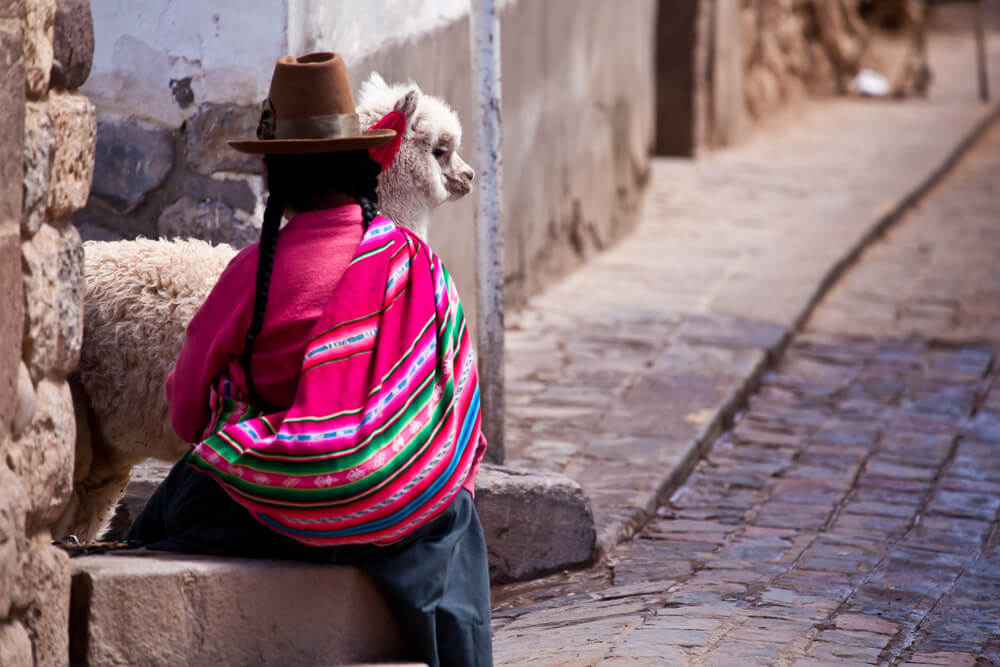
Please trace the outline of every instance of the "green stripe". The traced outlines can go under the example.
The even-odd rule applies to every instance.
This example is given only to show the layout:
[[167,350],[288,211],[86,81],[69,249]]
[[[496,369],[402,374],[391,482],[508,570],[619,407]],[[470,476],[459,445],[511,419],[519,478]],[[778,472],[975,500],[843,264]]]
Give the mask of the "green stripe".
[[362,321],[380,313],[382,309],[379,309],[364,316],[340,322],[333,326],[319,333],[310,340],[310,344],[334,330],[356,322]]
[[391,239],[384,245],[368,252],[357,256],[350,262],[349,266],[352,266],[356,263],[382,252],[394,244],[395,240]]
[[449,406],[436,421],[428,423],[415,437],[413,443],[417,445],[405,448],[391,458],[390,463],[378,471],[347,485],[321,489],[305,488],[292,488],[281,486],[265,486],[243,478],[225,473],[199,457],[191,457],[192,462],[199,467],[213,472],[237,491],[254,496],[255,501],[266,505],[295,507],[305,503],[320,503],[320,507],[326,504],[336,505],[359,500],[354,496],[361,496],[374,491],[386,480],[402,472],[401,464],[413,457],[422,455],[446,422],[453,409]]
[[311,366],[303,371],[302,375],[324,366],[334,363],[347,360],[359,356],[373,353],[373,349],[364,349],[345,356],[329,359]]
[[366,461],[387,443],[399,436],[403,429],[407,427],[417,413],[428,405],[433,398],[433,382],[429,383],[425,380],[411,399],[392,415],[366,439],[354,453],[323,460],[311,461],[306,460],[313,454],[306,455],[291,461],[255,457],[250,454],[246,462],[249,468],[250,460],[256,461],[255,471],[266,472],[270,470],[278,471],[288,474],[295,474],[299,471],[308,471],[308,474],[326,474],[354,467]]
[[[244,488],[246,493],[272,495],[289,502],[327,502],[342,501],[373,490],[387,478],[400,472],[396,467],[425,449],[442,426],[451,412],[451,394],[447,401],[441,402],[435,412],[435,416],[408,443],[406,447],[392,457],[389,464],[368,476],[344,485],[321,489],[292,488],[281,486],[266,486],[221,471],[199,457],[192,457],[199,461],[201,466],[211,469],[235,486]],[[259,472],[272,475],[272,470],[248,469],[248,474]]]
[[[432,316],[416,336],[413,342],[410,346],[402,355],[400,359],[381,379],[378,385],[368,393],[369,399],[375,394],[382,389],[387,378],[402,365],[403,362],[407,360],[426,331],[435,320]],[[364,406],[354,409],[348,410],[333,414],[319,417],[303,417],[290,419],[286,419],[286,423],[303,422],[317,422],[331,420],[343,416],[353,414],[359,414],[364,410]]]
[[427,330],[435,322],[435,317],[432,315],[420,330],[407,350],[402,353],[400,360],[385,373],[376,387],[369,392],[369,397],[380,391],[388,377],[400,367],[409,357]]
[[[430,375],[417,389],[413,397],[395,413],[387,418],[386,422],[370,435],[357,451],[351,454],[322,460],[308,461],[313,454],[303,455],[299,458],[288,461],[255,456],[250,451],[245,455],[240,454],[234,442],[221,432],[218,437],[224,437],[227,445],[216,450],[224,458],[231,463],[239,461],[241,466],[255,472],[279,472],[284,474],[317,475],[335,473],[357,465],[367,460],[383,447],[401,434],[402,430],[411,423],[415,414],[426,407],[433,398],[433,375]],[[450,400],[454,391],[450,380],[444,391],[443,398]]]

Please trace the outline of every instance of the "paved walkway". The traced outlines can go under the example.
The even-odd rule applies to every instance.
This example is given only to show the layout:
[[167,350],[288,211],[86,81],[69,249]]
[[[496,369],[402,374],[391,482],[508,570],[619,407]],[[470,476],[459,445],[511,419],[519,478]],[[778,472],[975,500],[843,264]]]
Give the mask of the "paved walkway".
[[[512,321],[507,334],[507,464],[559,471],[580,482],[593,501],[601,552],[613,547],[646,521],[661,495],[675,486],[760,378],[770,357],[780,350],[836,273],[940,171],[995,107],[977,102],[970,40],[941,35],[930,43],[936,83],[928,100],[889,101],[831,100],[805,106],[776,120],[744,145],[696,160],[656,160],[642,221],[632,236],[538,298]],[[1000,34],[991,34],[989,43],[994,89],[1000,91]]]
[[[894,208],[933,174],[986,112],[975,104],[973,88],[937,86],[929,101],[887,105],[845,101],[808,108],[789,128],[764,130],[749,145],[695,162],[657,162],[646,217],[633,237],[536,301],[510,336],[510,444],[522,464],[559,469],[582,483],[592,497],[606,557],[596,569],[495,589],[495,653],[498,664],[970,664],[1000,660],[1000,466],[1000,379],[997,361],[1000,270],[1000,200],[995,192],[1000,165],[1000,124],[931,197],[861,256],[807,322],[803,322],[823,287],[891,217]],[[941,82],[944,41],[937,40],[931,57]],[[1000,72],[1000,39],[992,38],[992,72]],[[768,371],[768,356],[780,354],[780,362]],[[636,539],[614,546],[641,525]]]

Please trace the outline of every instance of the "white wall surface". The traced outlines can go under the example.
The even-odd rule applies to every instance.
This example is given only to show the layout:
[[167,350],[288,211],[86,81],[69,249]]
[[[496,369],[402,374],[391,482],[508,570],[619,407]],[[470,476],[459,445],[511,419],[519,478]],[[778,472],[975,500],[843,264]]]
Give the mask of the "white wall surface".
[[[256,105],[265,97],[275,61],[287,51],[288,0],[91,0],[94,21],[95,49],[92,73],[81,91],[93,100],[101,111],[113,111],[157,121],[169,126],[177,126],[205,101]],[[183,109],[171,92],[170,81],[190,77],[194,102]],[[364,0],[356,0],[359,4],[368,5]]]
[[[289,7],[288,36],[289,52],[296,54],[327,50],[339,52],[350,65],[390,44],[416,38],[424,34],[447,25],[468,14],[471,0],[287,0]],[[468,45],[463,45],[462,57],[467,57]]]
[[[176,127],[204,102],[256,105],[265,97],[275,61],[281,56],[329,49],[341,54],[349,66],[384,48],[414,40],[469,15],[470,0],[91,0],[94,19],[95,51],[92,74],[82,89],[102,111],[136,116]],[[171,91],[170,82],[190,77],[194,101],[183,108]],[[462,44],[458,55],[468,59],[468,45]]]

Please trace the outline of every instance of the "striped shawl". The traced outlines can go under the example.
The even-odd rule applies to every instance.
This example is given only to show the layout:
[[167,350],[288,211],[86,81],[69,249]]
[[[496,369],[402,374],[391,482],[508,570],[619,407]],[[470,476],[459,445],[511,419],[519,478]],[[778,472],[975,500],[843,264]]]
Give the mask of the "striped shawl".
[[213,419],[202,442],[196,443],[187,461],[216,479],[231,496],[268,527],[310,545],[387,544],[398,541],[441,513],[458,493],[473,463],[480,434],[479,394],[474,355],[454,282],[440,261],[418,237],[381,216],[373,221],[311,335],[294,401],[288,411],[266,414],[235,399],[231,383],[221,379],[212,392]]

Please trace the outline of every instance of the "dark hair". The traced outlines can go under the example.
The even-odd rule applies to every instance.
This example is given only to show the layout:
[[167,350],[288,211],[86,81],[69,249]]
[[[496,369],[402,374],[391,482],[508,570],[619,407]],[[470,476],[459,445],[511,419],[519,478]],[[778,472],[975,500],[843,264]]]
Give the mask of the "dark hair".
[[275,257],[280,222],[287,206],[298,212],[325,208],[338,194],[354,198],[362,208],[364,227],[368,227],[376,215],[377,193],[377,177],[381,170],[379,163],[372,159],[366,150],[340,152],[265,156],[268,195],[262,225],[252,321],[246,335],[241,361],[246,377],[247,387],[255,406],[263,410],[264,406],[256,390],[251,371],[251,358],[255,340],[262,327],[267,304],[269,287]]

